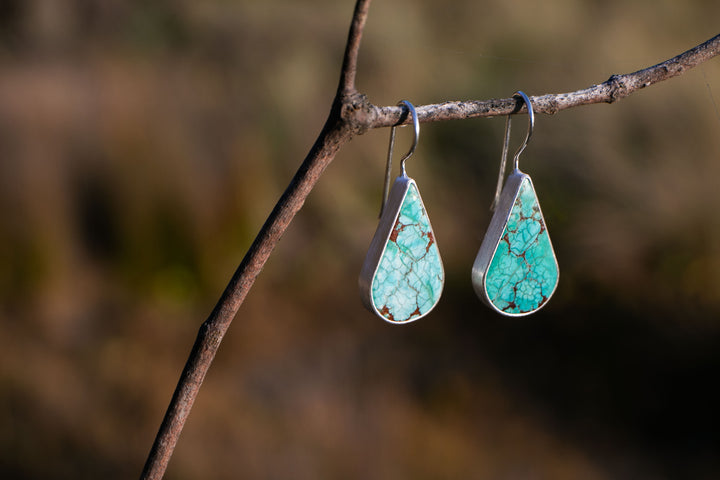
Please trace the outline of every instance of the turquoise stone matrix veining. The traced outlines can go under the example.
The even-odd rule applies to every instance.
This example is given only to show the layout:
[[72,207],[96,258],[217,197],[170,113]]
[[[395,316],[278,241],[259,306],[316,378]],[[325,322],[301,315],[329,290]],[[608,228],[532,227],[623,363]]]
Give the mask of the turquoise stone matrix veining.
[[512,179],[515,185],[519,182],[509,214],[499,211],[495,215],[507,215],[507,220],[502,231],[484,275],[483,284],[485,299],[500,312],[511,315],[522,315],[530,313],[542,307],[554,292],[557,285],[559,274],[557,262],[535,192],[530,179],[527,175],[518,172],[519,177]]
[[386,214],[393,216],[387,219],[387,226],[393,225],[390,230],[379,228],[376,234],[377,241],[385,242],[379,260],[371,259],[370,253],[365,263],[377,261],[375,265],[370,266],[372,278],[369,286],[370,308],[389,322],[400,323],[415,320],[425,315],[437,304],[442,291],[444,280],[444,272],[438,249],[428,217],[414,181],[406,177],[400,177],[393,188],[405,189],[399,208],[391,208]]

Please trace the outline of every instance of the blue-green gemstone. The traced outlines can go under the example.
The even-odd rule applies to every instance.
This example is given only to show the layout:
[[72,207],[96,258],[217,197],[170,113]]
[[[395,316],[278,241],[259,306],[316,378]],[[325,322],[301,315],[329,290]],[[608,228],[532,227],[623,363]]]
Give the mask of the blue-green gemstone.
[[388,320],[394,322],[406,322],[425,315],[434,307],[440,298],[444,281],[444,272],[438,249],[427,214],[424,208],[416,186],[413,181],[409,186],[399,212],[398,216],[385,247],[373,279],[371,288],[372,300],[377,311]]
[[499,310],[511,314],[523,314],[531,312],[543,306],[555,290],[559,275],[558,266],[536,195],[529,177],[525,178],[522,182],[503,232],[487,271],[485,282],[486,293],[489,299]]

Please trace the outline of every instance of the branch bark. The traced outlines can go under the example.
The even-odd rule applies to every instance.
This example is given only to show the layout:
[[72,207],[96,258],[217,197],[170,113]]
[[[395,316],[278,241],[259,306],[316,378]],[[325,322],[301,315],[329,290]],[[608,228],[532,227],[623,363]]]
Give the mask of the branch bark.
[[[682,74],[694,67],[720,54],[720,35],[716,35],[705,42],[672,58],[658,64],[627,74],[613,75],[605,82],[572,92],[531,96],[530,99],[535,113],[554,114],[562,110],[584,105],[615,102],[641,89]],[[416,106],[419,122],[430,122],[481,117],[501,116],[516,113],[528,113],[524,103],[511,98],[477,101],[451,101],[438,104]],[[409,123],[409,119],[403,117],[405,111],[399,106],[371,107],[368,117],[360,119],[366,128],[377,128]]]
[[[180,378],[141,475],[142,480],[158,480],[162,478],[202,383],[223,338],[238,310],[274,248],[326,168],[341,148],[355,136],[370,129],[408,123],[407,112],[398,106],[376,107],[354,88],[360,43],[371,0],[357,0],[348,37],[337,92],[327,120],[319,136],[258,234],[209,317],[202,325]],[[720,53],[720,34],[691,50],[659,64],[633,73],[611,76],[606,82],[573,92],[530,97],[536,112],[551,114],[577,106],[604,102],[611,103],[640,89],[678,75]],[[513,98],[479,101],[456,101],[417,107],[418,118],[423,122],[505,115],[527,111]]]
[[250,289],[276,245],[325,169],[334,158],[338,150],[353,137],[357,130],[355,123],[347,120],[354,117],[356,112],[365,107],[364,97],[358,95],[355,90],[355,77],[357,66],[357,58],[370,0],[358,0],[349,33],[338,90],[326,122],[318,138],[258,234],[207,320],[202,325],[180,378],[141,475],[143,480],[158,480],[162,478],[178,440],[180,434],[207,372],[216,354],[223,337]]

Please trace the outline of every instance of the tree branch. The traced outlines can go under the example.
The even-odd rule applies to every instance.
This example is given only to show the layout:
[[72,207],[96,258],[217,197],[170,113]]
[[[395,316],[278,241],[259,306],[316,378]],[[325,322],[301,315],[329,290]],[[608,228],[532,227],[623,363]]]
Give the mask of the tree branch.
[[356,4],[347,41],[345,53],[341,70],[341,75],[338,90],[336,97],[346,96],[355,93],[355,81],[357,69],[357,62],[362,35],[370,3],[371,0],[358,0]]
[[[628,96],[638,90],[679,75],[696,66],[720,54],[720,34],[677,56],[656,65],[631,73],[620,75],[613,75],[603,83],[569,93],[548,94],[530,97],[535,113],[553,114],[566,109],[579,106],[600,103],[612,103]],[[507,115],[513,113],[527,113],[524,103],[511,98],[477,101],[453,101],[415,107],[420,122],[432,122],[448,120]],[[367,128],[377,128],[409,123],[409,119],[403,118],[404,112],[402,107],[395,106],[377,107],[372,105],[369,115],[358,120]]]
[[218,350],[220,343],[243,301],[276,245],[325,169],[334,158],[338,150],[357,133],[357,128],[347,120],[355,111],[364,108],[364,98],[355,93],[355,77],[360,42],[370,0],[358,0],[349,33],[337,94],[328,118],[318,138],[258,234],[209,317],[202,325],[180,378],[141,475],[142,480],[158,480],[162,478],[188,416],[207,372]]
[[[355,136],[368,130],[408,122],[407,113],[400,107],[377,107],[369,103],[365,96],[356,92],[355,81],[360,43],[371,0],[357,0],[348,37],[338,88],[329,116],[318,138],[258,234],[209,317],[201,327],[146,462],[140,479],[157,480],[162,478],[198,392],[223,337],[250,289],[276,245],[324,171],[341,147]],[[630,94],[639,89],[680,74],[720,53],[720,34],[693,49],[658,65],[626,75],[614,75],[604,83],[571,93],[531,97],[534,109],[542,113],[552,113],[576,106],[604,102],[611,103]],[[514,98],[482,101],[451,102],[417,107],[420,122],[503,115],[522,112],[524,107],[519,106]]]

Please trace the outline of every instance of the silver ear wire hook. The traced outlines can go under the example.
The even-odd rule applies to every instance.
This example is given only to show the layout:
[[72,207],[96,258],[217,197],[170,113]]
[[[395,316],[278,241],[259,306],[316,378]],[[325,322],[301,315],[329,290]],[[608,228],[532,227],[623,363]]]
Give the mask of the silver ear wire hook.
[[514,169],[519,171],[519,156],[524,150],[527,146],[532,135],[534,127],[534,114],[531,102],[529,98],[523,91],[518,91],[512,95],[514,97],[521,96],[526,105],[528,112],[528,116],[529,120],[527,133],[523,143],[520,147],[515,154],[514,159]]
[[[406,177],[405,161],[412,156],[417,146],[418,142],[420,126],[416,110],[412,104],[407,100],[403,100],[397,104],[399,105],[403,104],[407,107],[413,121],[414,133],[413,142],[410,149],[401,160],[401,175]],[[382,202],[380,212],[381,217],[388,197],[392,167],[392,157],[394,146],[396,125],[391,127],[390,140],[387,159],[383,191]]]
[[[511,118],[512,114],[509,114],[506,120],[505,133],[499,174],[494,199],[489,210],[494,211],[500,196],[502,188],[506,164],[510,138],[511,128]],[[528,96],[523,91],[518,91],[513,94],[513,98],[521,97],[527,107],[529,120],[527,133],[523,142],[514,155],[513,164],[514,170],[519,170],[519,157],[527,146],[532,135],[534,127],[534,114],[531,102]]]
[[509,114],[506,120],[503,147],[501,155],[501,161],[495,195],[492,203],[489,211],[494,212],[501,193],[505,171],[511,130],[511,117]]

